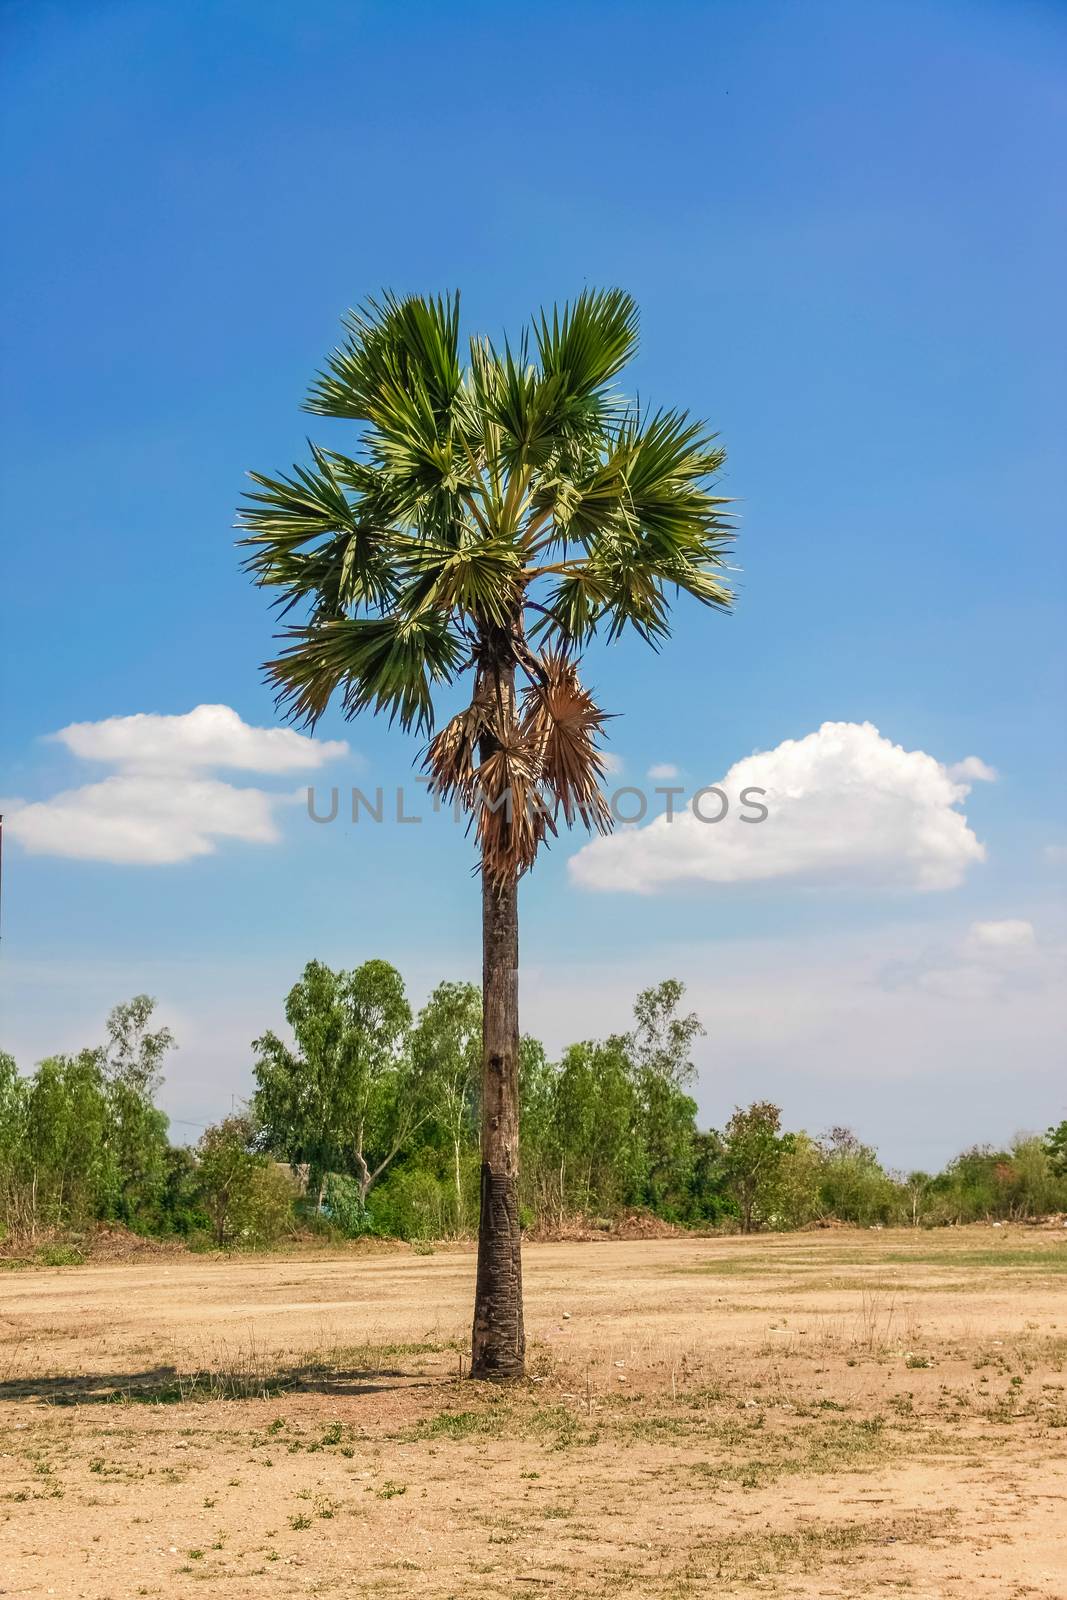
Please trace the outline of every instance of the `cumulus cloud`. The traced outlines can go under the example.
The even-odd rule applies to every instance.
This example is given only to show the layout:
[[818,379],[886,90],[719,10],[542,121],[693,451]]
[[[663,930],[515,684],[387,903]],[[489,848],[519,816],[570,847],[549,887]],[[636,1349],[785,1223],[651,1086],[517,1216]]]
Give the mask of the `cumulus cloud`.
[[610,751],[601,751],[601,758],[604,770],[609,775],[620,775],[624,768],[624,763],[621,757]]
[[671,780],[677,778],[680,774],[680,769],[672,763],[656,763],[649,767],[647,775],[651,780]]
[[996,769],[977,756],[971,755],[948,766],[947,771],[950,778],[954,781],[970,784],[977,782],[985,782],[989,783],[997,781],[999,775]]
[[291,800],[291,795],[231,784],[210,774],[210,768],[227,768],[276,776],[319,767],[347,751],[344,741],[316,741],[291,729],[258,728],[245,723],[231,707],[202,705],[179,717],[144,714],[70,725],[51,736],[80,758],[119,768],[102,780],[71,788],[40,801],[8,801],[4,814],[11,833],[29,853],[126,864],[170,864],[214,853],[220,840],[233,839],[262,844],[278,841],[275,809]]
[[[653,893],[673,883],[728,883],[782,879],[821,884],[909,888],[924,891],[954,888],[987,853],[958,808],[970,790],[970,779],[953,773],[932,755],[891,743],[871,723],[825,723],[811,734],[739,760],[718,783],[730,802],[722,821],[703,821],[690,807],[588,843],[569,862],[572,879],[583,888]],[[762,822],[745,821],[754,815],[743,791],[759,788],[769,816]],[[713,820],[722,810],[722,800],[710,795],[699,803],[703,816]]]
[[281,774],[317,768],[348,751],[344,741],[317,741],[290,728],[262,728],[249,725],[229,706],[203,704],[180,716],[143,713],[69,725],[51,736],[78,757],[138,771],[191,771],[209,768],[225,768],[267,774]]
[[178,782],[153,776],[123,775],[57,794],[46,801],[16,806],[10,817],[11,831],[29,853],[129,864],[167,864],[213,853],[219,838],[237,838],[260,843],[274,842],[279,837],[272,810],[279,797],[253,787],[238,787],[213,779],[184,779]]

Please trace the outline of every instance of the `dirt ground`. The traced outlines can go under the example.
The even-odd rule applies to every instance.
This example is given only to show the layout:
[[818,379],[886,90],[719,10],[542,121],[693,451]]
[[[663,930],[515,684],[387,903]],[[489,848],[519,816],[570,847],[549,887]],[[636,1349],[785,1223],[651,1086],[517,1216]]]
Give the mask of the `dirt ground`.
[[1005,1228],[529,1245],[525,1261],[531,1379],[509,1391],[462,1380],[475,1268],[470,1251],[339,1252],[228,1259],[170,1256],[124,1264],[0,1273],[0,1594],[122,1600],[129,1596],[610,1596],[615,1600],[724,1595],[857,1597],[1067,1597],[1067,1234]]

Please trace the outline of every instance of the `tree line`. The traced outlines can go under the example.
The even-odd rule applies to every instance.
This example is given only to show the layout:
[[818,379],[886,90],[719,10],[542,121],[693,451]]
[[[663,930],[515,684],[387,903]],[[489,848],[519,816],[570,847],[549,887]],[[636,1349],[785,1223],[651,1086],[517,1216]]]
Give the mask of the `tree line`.
[[[311,961],[285,1000],[288,1039],[268,1030],[252,1044],[255,1088],[245,1109],[206,1129],[194,1148],[170,1142],[167,1117],[156,1105],[166,1057],[176,1044],[168,1028],[153,1028],[154,1001],[141,995],[111,1011],[102,1044],[44,1060],[27,1076],[0,1052],[0,1227],[8,1244],[116,1223],[147,1236],[181,1236],[204,1247],[264,1247],[299,1229],[347,1237],[373,1233],[415,1240],[467,1236],[477,1227],[479,1203],[478,1099],[482,1051],[480,990],[469,983],[442,982],[415,1015],[397,969],[373,959],[348,972]],[[1043,1135],[1018,1135],[1006,1146],[967,1149],[938,1173],[887,1171],[872,1148],[841,1126],[819,1136],[783,1128],[780,1108],[766,1100],[737,1107],[722,1129],[697,1128],[692,1047],[704,1030],[697,1015],[684,1009],[685,985],[669,979],[638,994],[629,1031],[571,1045],[554,1061],[530,1035],[521,1040],[519,1065],[523,1111],[519,1199],[523,1228],[551,1234],[575,1223],[606,1228],[636,1209],[679,1225],[786,1230],[822,1223],[929,1226],[982,1220],[1025,1220],[1067,1208],[1067,1122]]]

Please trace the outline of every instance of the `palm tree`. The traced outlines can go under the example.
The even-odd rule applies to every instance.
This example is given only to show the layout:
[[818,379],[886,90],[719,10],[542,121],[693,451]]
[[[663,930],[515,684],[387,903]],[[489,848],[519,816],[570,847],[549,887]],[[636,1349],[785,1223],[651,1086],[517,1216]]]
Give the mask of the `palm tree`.
[[631,628],[654,647],[669,633],[669,592],[684,591],[706,606],[727,610],[733,602],[722,572],[730,535],[724,500],[709,487],[725,456],[703,424],[676,410],[644,412],[616,392],[612,382],[636,349],[639,316],[631,297],[615,289],[585,292],[570,305],[537,316],[515,346],[475,336],[461,362],[458,294],[437,298],[383,296],[346,316],[344,338],[312,385],[305,409],[360,425],[359,449],[350,455],[312,445],[310,462],[274,479],[256,474],[240,515],[247,569],[302,621],[284,630],[285,647],[265,669],[290,717],[313,725],[336,693],[346,717],[369,708],[427,736],[433,732],[434,690],[470,673],[470,702],[430,739],[424,761],[432,792],[465,805],[477,833],[483,913],[482,1179],[471,1376],[500,1380],[522,1376],[524,1359],[518,1192],[518,882],[560,820],[607,832],[613,820],[601,788],[605,765],[598,744],[606,714],[579,680],[579,654],[596,633],[615,640]]

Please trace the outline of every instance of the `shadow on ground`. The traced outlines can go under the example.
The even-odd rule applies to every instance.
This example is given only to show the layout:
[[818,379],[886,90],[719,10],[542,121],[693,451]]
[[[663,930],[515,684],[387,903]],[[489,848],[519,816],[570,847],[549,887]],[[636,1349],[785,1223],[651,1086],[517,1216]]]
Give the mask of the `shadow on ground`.
[[18,1378],[0,1382],[0,1401],[38,1401],[53,1405],[118,1404],[178,1404],[191,1402],[265,1399],[288,1393],[317,1393],[341,1395],[374,1394],[394,1390],[399,1379],[405,1388],[429,1387],[435,1380],[417,1377],[396,1368],[324,1370],[309,1366],[280,1370],[264,1376],[213,1371],[183,1372],[168,1364],[137,1372]]

